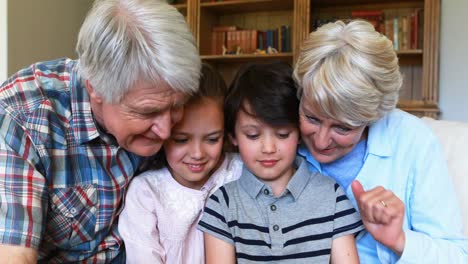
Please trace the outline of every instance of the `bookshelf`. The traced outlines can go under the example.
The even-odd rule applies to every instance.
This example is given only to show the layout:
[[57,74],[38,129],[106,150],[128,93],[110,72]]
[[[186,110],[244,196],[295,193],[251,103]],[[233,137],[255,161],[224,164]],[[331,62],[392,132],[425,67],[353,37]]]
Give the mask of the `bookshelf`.
[[[322,19],[347,18],[352,18],[352,13],[362,11],[366,12],[373,11],[381,11],[383,15],[382,20],[382,32],[394,42],[395,49],[399,58],[400,66],[404,79],[398,107],[404,110],[419,116],[429,116],[437,119],[440,112],[438,105],[439,46],[440,0],[310,0],[310,27],[312,31],[318,20]],[[399,40],[393,31],[397,26],[399,21]],[[407,25],[407,30],[402,30],[402,25]],[[389,33],[390,26],[393,29]]]
[[[185,16],[189,26],[196,39],[202,59],[215,66],[225,78],[226,82],[230,82],[239,68],[243,64],[250,62],[260,62],[283,61],[293,64],[298,54],[300,43],[308,36],[309,28],[309,0],[224,0],[220,1],[216,0],[174,0],[172,4]],[[235,26],[240,30],[247,30],[264,31],[281,28],[281,26],[288,26],[288,49],[278,47],[278,53],[264,54],[254,54],[255,48],[244,49],[247,51],[237,55],[231,54],[224,54],[213,51],[213,27]],[[227,53],[233,53],[234,49],[231,47],[227,47]],[[275,37],[279,40],[279,35]],[[253,47],[252,43],[249,47]]]
[[[417,10],[424,11],[418,13],[420,18],[417,23],[419,42],[408,39],[404,47],[400,46],[396,47],[404,80],[398,107],[419,116],[429,116],[437,119],[439,113],[438,100],[440,0],[220,0],[177,0],[174,4],[186,17],[188,23],[195,37],[203,60],[213,65],[218,69],[229,84],[240,66],[249,62],[258,62],[284,61],[293,65],[299,52],[302,41],[307,38],[310,31],[314,29],[318,20],[323,19],[347,19],[352,18],[353,11],[382,11],[382,28],[384,28],[386,18],[407,16],[407,23],[413,23],[411,16]],[[285,42],[278,40],[288,34],[276,33],[278,37],[277,43],[281,42],[278,53],[266,54],[255,54],[253,45],[259,46],[260,41],[257,36],[257,43],[243,46],[247,52],[240,54],[222,54],[220,47],[214,48],[221,35],[214,35],[215,28],[222,28],[230,26],[236,26],[238,30],[254,30],[260,32],[277,29],[281,32],[281,26],[289,26],[289,49],[283,49]],[[224,50],[228,53],[235,53],[231,45],[230,49]]]

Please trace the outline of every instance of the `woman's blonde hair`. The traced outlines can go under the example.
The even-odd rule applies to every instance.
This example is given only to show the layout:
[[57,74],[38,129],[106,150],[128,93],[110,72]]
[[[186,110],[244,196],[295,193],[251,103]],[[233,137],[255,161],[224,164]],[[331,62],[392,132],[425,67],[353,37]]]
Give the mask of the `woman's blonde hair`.
[[303,43],[299,57],[294,70],[294,76],[298,84],[298,96],[301,100],[305,100],[318,109],[326,116],[352,126],[358,126],[378,120],[387,113],[394,109],[398,100],[399,90],[402,84],[402,77],[399,69],[398,60],[391,41],[375,30],[374,26],[364,20],[355,20],[346,24],[342,21],[326,24],[310,34],[308,39]]

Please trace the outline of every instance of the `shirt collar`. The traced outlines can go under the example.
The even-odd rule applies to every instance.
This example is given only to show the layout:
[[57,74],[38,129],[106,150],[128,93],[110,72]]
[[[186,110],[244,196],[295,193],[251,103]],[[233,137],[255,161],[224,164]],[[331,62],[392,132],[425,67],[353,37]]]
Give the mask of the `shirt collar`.
[[[387,115],[375,122],[370,125],[368,130],[368,134],[366,150],[366,155],[370,154],[382,157],[389,157],[393,153],[392,146],[393,146],[391,134],[391,129],[389,126],[389,113]],[[304,157],[307,161],[311,165],[320,173],[322,173],[322,169],[320,163],[313,157],[304,144],[301,144],[298,149],[298,154]]]
[[301,144],[298,149],[298,154],[302,156],[306,161],[320,173],[322,173],[322,169],[321,165],[311,154],[307,148],[304,144]]
[[88,93],[84,84],[84,79],[80,75],[78,70],[79,64],[76,60],[72,65],[70,77],[71,101],[72,121],[72,125],[73,133],[79,144],[87,142],[99,137],[100,133],[98,128],[93,117],[91,109],[91,105]]
[[[290,180],[286,188],[287,192],[288,190],[296,201],[299,198],[305,187],[310,179],[310,174],[308,171],[306,163],[302,157],[296,157],[295,161],[296,171]],[[251,198],[256,199],[263,189],[268,189],[271,193],[271,188],[256,177],[247,169],[244,165],[241,177],[240,176],[239,182],[241,186],[251,197]]]
[[391,129],[389,126],[389,114],[378,120],[370,125],[369,128],[367,143],[367,153],[382,157],[389,157],[393,153],[392,146],[393,146],[391,133]]
[[297,168],[295,173],[289,182],[287,186],[287,190],[291,193],[295,200],[298,200],[303,191],[311,178],[311,175],[308,170],[307,165],[304,159],[303,158],[298,156],[295,160],[295,164]]

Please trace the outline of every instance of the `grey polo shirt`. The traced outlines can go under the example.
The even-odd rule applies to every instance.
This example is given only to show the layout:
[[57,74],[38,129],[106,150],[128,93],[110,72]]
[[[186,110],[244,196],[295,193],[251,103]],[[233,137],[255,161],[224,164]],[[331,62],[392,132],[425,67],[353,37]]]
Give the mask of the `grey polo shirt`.
[[331,179],[320,174],[308,172],[305,160],[298,157],[296,161],[297,170],[288,184],[283,194],[278,197],[273,196],[271,188],[258,179],[244,166],[242,175],[239,180],[227,184],[214,193],[207,202],[203,216],[197,227],[202,231],[234,245],[238,263],[266,262],[271,263],[329,263],[332,240],[338,237],[356,233],[364,228],[359,215],[350,203],[341,187]]

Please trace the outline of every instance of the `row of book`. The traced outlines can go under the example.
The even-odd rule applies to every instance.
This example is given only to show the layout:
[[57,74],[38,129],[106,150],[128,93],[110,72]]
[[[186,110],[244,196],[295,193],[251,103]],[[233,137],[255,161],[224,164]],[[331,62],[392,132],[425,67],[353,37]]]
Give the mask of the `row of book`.
[[277,28],[268,30],[245,29],[241,29],[236,26],[216,26],[212,28],[211,51],[211,55],[237,54],[241,53],[248,54],[258,53],[260,51],[270,51],[274,50],[276,52],[291,52],[291,27],[288,25],[283,25]]
[[413,9],[391,10],[366,10],[352,11],[350,17],[341,18],[319,19],[314,20],[312,26],[314,30],[324,24],[338,20],[338,19],[346,21],[359,18],[366,20],[372,24],[373,24],[377,31],[383,34],[392,41],[395,50],[407,50],[422,49],[423,43],[423,22],[424,12],[422,8],[417,8]]

